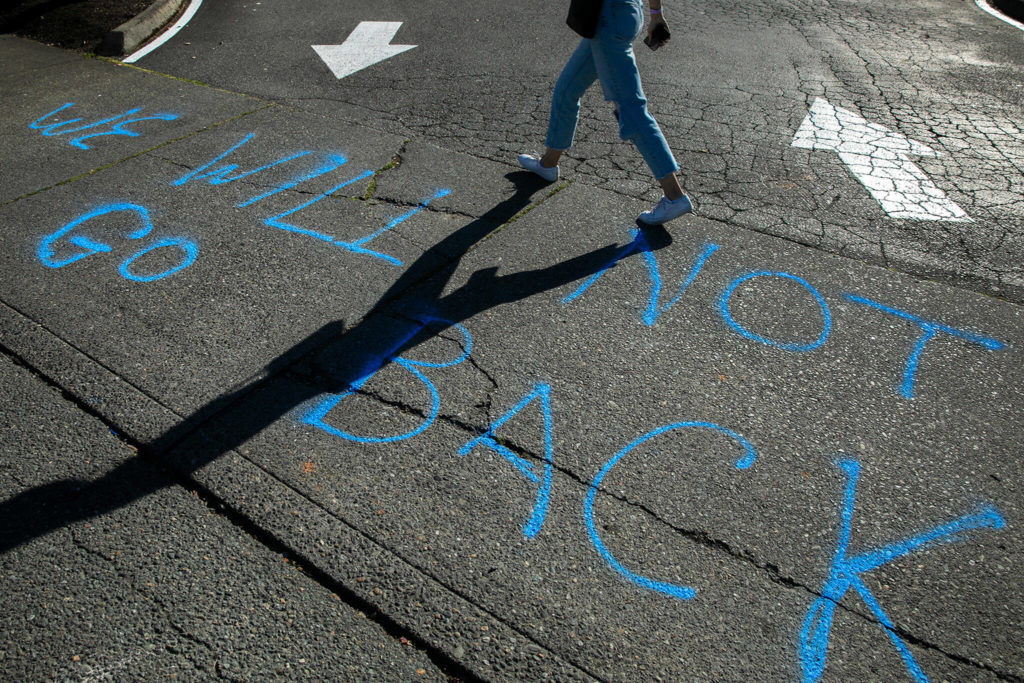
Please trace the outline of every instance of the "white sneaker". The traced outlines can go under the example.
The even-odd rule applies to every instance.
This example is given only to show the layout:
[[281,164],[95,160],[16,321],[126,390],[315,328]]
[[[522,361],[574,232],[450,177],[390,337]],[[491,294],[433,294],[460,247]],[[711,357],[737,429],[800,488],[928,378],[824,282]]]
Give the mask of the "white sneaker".
[[643,223],[649,225],[660,225],[692,211],[693,207],[691,202],[688,196],[684,194],[683,196],[673,201],[664,196],[651,210],[642,212],[637,219]]
[[559,170],[558,166],[550,167],[551,168],[542,166],[539,158],[534,155],[526,154],[521,154],[518,158],[520,165],[525,169],[534,173],[549,182],[554,182],[558,180],[559,174]]

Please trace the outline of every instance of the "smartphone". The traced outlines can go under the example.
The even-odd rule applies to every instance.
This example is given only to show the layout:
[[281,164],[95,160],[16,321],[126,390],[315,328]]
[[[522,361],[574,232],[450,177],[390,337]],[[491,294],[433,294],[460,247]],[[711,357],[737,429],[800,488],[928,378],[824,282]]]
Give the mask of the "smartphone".
[[643,41],[650,49],[655,50],[659,49],[663,44],[669,40],[671,35],[665,24],[658,24],[655,28],[653,34],[653,42],[649,39],[651,38],[650,34],[643,39]]

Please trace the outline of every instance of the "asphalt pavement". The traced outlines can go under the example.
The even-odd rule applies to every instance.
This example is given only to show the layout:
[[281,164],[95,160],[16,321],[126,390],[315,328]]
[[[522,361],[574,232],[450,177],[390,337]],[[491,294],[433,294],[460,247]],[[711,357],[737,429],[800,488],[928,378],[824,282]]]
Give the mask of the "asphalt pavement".
[[[393,2],[368,20],[407,22],[386,40],[414,47],[339,79],[310,46],[331,40],[317,13],[251,3],[207,4],[173,40],[131,66],[0,35],[0,380],[7,389],[0,411],[0,669],[3,680],[844,680],[1024,681],[1024,538],[1020,530],[1024,476],[1024,320],[1020,256],[1024,222],[1020,86],[976,74],[1024,73],[1017,30],[966,4],[942,0],[921,8],[936,24],[887,29],[896,20],[876,3],[758,3],[675,9],[701,31],[677,34],[699,68],[680,75],[643,54],[652,102],[680,159],[698,211],[658,229],[635,223],[654,195],[598,98],[589,95],[580,144],[553,185],[515,168],[513,153],[543,129],[543,94],[522,84],[555,76],[565,54],[539,50],[495,12],[439,5],[430,43],[420,9]],[[540,46],[563,29],[553,8],[529,5],[517,16]],[[494,38],[490,62],[457,47],[477,18]],[[273,40],[291,19],[304,49],[267,59]],[[354,30],[366,10],[344,6],[338,24]],[[957,79],[939,79],[952,54]]]

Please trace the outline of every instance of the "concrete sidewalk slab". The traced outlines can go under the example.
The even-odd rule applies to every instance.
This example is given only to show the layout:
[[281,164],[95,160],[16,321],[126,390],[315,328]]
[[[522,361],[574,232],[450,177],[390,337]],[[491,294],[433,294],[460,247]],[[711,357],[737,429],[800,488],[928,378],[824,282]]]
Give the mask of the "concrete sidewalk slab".
[[[315,415],[314,438],[281,420],[239,451],[357,529],[433,574],[593,676],[626,675],[608,648],[676,678],[694,674],[742,676],[724,662],[753,662],[773,679],[797,675],[801,630],[834,563],[844,495],[855,504],[852,553],[888,546],[893,561],[917,548],[902,544],[931,530],[948,542],[904,561],[883,562],[866,577],[918,664],[935,676],[958,678],[1017,671],[1015,626],[1024,607],[1011,589],[1020,555],[1018,434],[1021,336],[1016,307],[832,258],[694,218],[671,229],[672,246],[651,250],[665,281],[656,311],[673,298],[706,244],[717,244],[680,299],[647,327],[642,320],[651,289],[644,252],[626,258],[568,304],[584,278],[538,293],[538,274],[628,232],[629,207],[591,190],[569,188],[503,230],[468,255],[436,303],[436,315],[460,323],[400,354],[428,379],[441,401],[434,421],[427,381],[400,364],[388,366],[341,403],[307,403],[331,408]],[[851,655],[830,655],[830,670],[852,679],[906,670],[868,606],[848,598],[831,626]],[[523,536],[539,487],[518,466],[539,475],[546,460],[541,393],[502,424],[491,447],[480,444],[462,459],[456,454],[542,384],[550,385],[553,492],[543,530],[532,542]],[[593,595],[612,596],[586,613],[603,615],[585,626],[562,612],[554,622],[518,614],[523,605],[575,588],[564,561],[594,577]],[[601,486],[593,508],[600,539],[615,559],[644,577],[697,588],[693,603],[635,586],[606,565],[584,530],[588,485]],[[543,585],[525,589],[506,575],[494,585],[480,577],[512,564],[509,546],[545,576]],[[913,375],[913,399],[900,394],[909,359],[926,328],[894,312],[897,308],[934,326]],[[611,607],[641,600],[644,614],[681,608],[664,634],[654,622],[610,612]],[[407,317],[429,309],[434,283],[395,305]],[[346,357],[344,338],[318,355],[319,368]],[[582,650],[571,634],[602,628],[599,646]],[[828,309],[829,331],[820,347],[797,352],[781,344],[815,344]],[[966,330],[1000,342],[1000,350],[954,333]],[[718,623],[717,651],[696,644]],[[300,461],[329,470],[301,481]],[[747,442],[758,458],[741,470]],[[228,433],[255,432],[238,424],[216,428]],[[440,368],[470,346],[464,363]],[[489,289],[500,293],[499,305],[485,306]],[[754,643],[739,634],[754,631],[769,635]],[[846,293],[891,307],[883,309],[846,297]],[[630,460],[607,469],[617,452]],[[720,308],[726,291],[729,320]],[[586,604],[577,594],[565,604]]]
[[[320,372],[265,381],[177,451],[171,461],[344,583],[483,677],[533,678],[544,672],[598,677],[792,677],[814,662],[813,641],[801,648],[802,631],[830,577],[846,496],[854,521],[850,555],[888,546],[889,559],[863,574],[916,666],[939,678],[984,678],[988,671],[1017,673],[1015,625],[1024,607],[1011,590],[1021,549],[1016,441],[1019,330],[1014,307],[830,258],[826,263],[799,248],[691,218],[667,234],[646,233],[653,250],[629,255],[570,304],[561,302],[588,279],[567,263],[584,262],[594,274],[628,238],[633,207],[595,190],[569,187],[483,242],[440,285],[429,283],[325,348],[309,364]],[[852,679],[905,675],[905,665],[868,605],[840,594],[841,608],[830,619],[829,671]],[[845,291],[903,306],[947,324],[982,329],[1005,344],[1004,350],[974,349],[962,339],[937,340],[922,356],[912,400],[899,395],[901,371],[917,337],[906,319],[837,296]],[[731,281],[766,265],[807,279],[761,276],[739,282],[727,301],[734,324],[778,342],[812,339],[824,324],[812,287],[834,311],[828,340],[818,349],[797,353],[749,339],[724,322],[716,303]],[[693,268],[696,246],[718,244],[681,298],[649,327],[641,320],[649,290],[646,255],[655,257],[666,282],[660,305]],[[340,403],[333,382],[350,381],[361,335],[399,349],[403,362],[388,365]],[[640,577],[696,590],[693,600],[637,585],[611,566],[608,556]],[[403,343],[432,302],[434,312],[464,326],[431,324]],[[893,319],[862,333],[858,306]],[[932,530],[944,544],[899,545]],[[608,555],[602,554],[587,528],[590,488],[595,532]],[[745,438],[758,457],[744,470]],[[479,442],[480,434],[498,422],[492,442]],[[546,479],[551,487],[543,509],[539,490]],[[551,470],[546,469],[546,436],[551,438]],[[586,257],[596,246],[604,261]]]
[[14,82],[24,79],[28,74],[45,69],[61,66],[66,67],[70,65],[80,63],[83,58],[79,53],[47,47],[36,42],[11,35],[0,35],[0,45],[5,52],[17,57],[10,60],[10,64],[0,77],[4,82]]
[[[19,66],[0,77],[5,94],[0,106],[0,143],[5,151],[0,171],[0,203],[38,191],[234,117],[268,106],[259,100],[120,65],[56,50],[23,39],[6,36],[0,38],[0,48],[8,61]],[[116,77],[119,87],[110,88],[110,79]]]
[[[73,477],[81,482],[77,490],[54,504],[63,507],[89,506],[91,482],[119,465],[133,468],[124,484],[152,492],[129,505],[61,529],[0,555],[0,582],[7,604],[0,622],[0,650],[6,675],[20,680],[162,679],[224,676],[267,679],[447,680],[424,653],[400,642],[273,552],[202,504],[200,500],[144,462],[103,425],[22,368],[0,358],[0,377],[9,399],[0,410],[6,445],[18,458],[5,458],[0,469],[0,493],[6,500],[35,486]],[[4,519],[5,535],[20,520]]]
[[[517,521],[522,496],[530,492],[504,492],[487,463],[454,457],[453,447],[468,436],[449,424],[437,424],[419,439],[354,448],[296,423],[293,415],[271,421],[264,415],[277,416],[281,405],[294,405],[317,394],[316,387],[284,378],[270,381],[211,423],[204,436],[189,439],[170,457],[171,465],[210,487],[262,527],[289,541],[289,546],[375,606],[483,679],[512,680],[589,680],[593,674],[569,651],[555,651],[506,611],[528,612],[536,624],[548,629],[555,612],[544,615],[540,597],[523,594],[524,603],[509,601],[507,581],[518,594],[534,551],[522,541]],[[391,425],[386,408],[371,425]],[[542,565],[534,565],[538,573],[550,571]],[[243,434],[249,437],[230,452]],[[525,587],[541,578],[532,574]]]

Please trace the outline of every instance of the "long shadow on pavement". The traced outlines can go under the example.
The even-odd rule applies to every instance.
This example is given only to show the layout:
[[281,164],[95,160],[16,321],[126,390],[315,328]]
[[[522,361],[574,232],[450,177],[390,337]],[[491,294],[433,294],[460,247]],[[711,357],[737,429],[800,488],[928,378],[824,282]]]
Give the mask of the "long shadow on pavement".
[[[346,331],[344,321],[332,321],[276,358],[255,381],[215,399],[142,448],[146,455],[162,458],[216,416],[229,409],[244,418],[231,420],[232,429],[206,441],[206,445],[174,459],[173,468],[185,477],[242,444],[307,401],[327,393],[344,393],[410,348],[443,331],[448,324],[458,323],[497,305],[517,301],[577,281],[598,272],[623,253],[623,245],[610,244],[549,267],[499,277],[493,267],[474,272],[465,285],[443,297],[442,293],[468,249],[531,205],[531,196],[543,185],[531,174],[515,171],[507,176],[516,186],[515,194],[442,240],[423,253],[380,298],[364,320]],[[166,485],[151,475],[152,464],[143,458],[131,458],[95,481],[61,480],[23,491],[0,505],[0,554],[53,530],[124,507]],[[311,381],[295,382],[295,391],[269,392],[261,390],[314,351],[327,349],[331,357],[316,364],[320,371]],[[644,229],[644,241],[631,254],[664,248],[673,240],[661,227]],[[389,305],[405,295],[398,316],[387,315]],[[424,323],[438,317],[446,319],[441,325]]]

